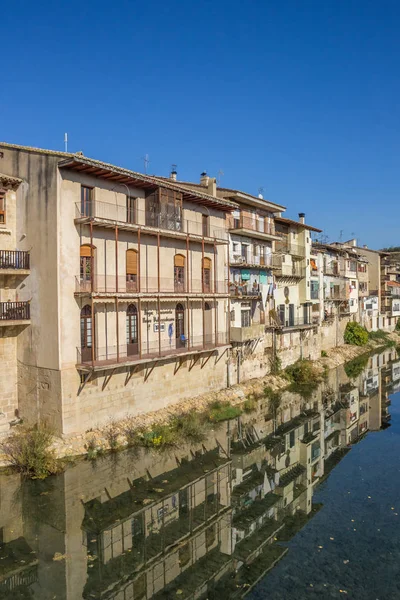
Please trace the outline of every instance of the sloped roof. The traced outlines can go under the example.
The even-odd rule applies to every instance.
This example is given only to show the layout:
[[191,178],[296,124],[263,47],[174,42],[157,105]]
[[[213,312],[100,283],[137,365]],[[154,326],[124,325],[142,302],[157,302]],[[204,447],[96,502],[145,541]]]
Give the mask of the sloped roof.
[[18,187],[18,186],[22,181],[22,179],[12,176],[1,173],[0,174],[0,182],[1,182],[6,185],[13,187]]
[[293,225],[299,226],[312,231],[320,233],[322,230],[309,225],[305,223],[301,223],[301,222],[286,218],[282,217],[275,217],[275,222],[284,224]]
[[71,168],[83,172],[87,172],[97,177],[109,179],[113,181],[124,181],[144,187],[155,187],[159,186],[182,193],[185,199],[194,201],[199,200],[210,206],[223,210],[232,210],[239,205],[227,199],[220,199],[201,191],[189,190],[185,187],[171,181],[167,181],[160,177],[143,174],[137,172],[84,156],[82,152],[72,153],[50,150],[1,142],[0,147],[2,147],[36,153],[57,157],[60,157],[59,168]]

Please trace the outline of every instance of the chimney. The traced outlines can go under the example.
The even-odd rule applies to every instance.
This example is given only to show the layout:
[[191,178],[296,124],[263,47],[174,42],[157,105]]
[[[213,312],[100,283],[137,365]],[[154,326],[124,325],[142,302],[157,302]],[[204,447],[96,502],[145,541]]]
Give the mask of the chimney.
[[365,243],[363,246],[364,249],[368,249],[368,247]]
[[200,185],[207,187],[208,187],[209,179],[209,178],[206,171],[204,171],[201,173],[200,180]]
[[170,174],[170,178],[172,181],[176,181],[177,179],[177,173],[176,169],[172,169]]
[[260,199],[263,199],[263,194],[260,192],[258,195],[259,200]]
[[304,224],[305,222],[305,213],[300,213],[298,214],[300,223]]
[[216,178],[209,178],[208,185],[208,193],[213,196],[216,196],[216,190],[217,186],[216,182]]

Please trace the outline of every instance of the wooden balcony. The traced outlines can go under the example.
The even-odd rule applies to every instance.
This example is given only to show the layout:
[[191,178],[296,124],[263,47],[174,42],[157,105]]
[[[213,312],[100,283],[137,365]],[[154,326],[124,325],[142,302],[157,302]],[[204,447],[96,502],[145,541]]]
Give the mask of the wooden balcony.
[[129,344],[99,348],[95,348],[92,356],[92,348],[77,348],[77,367],[81,370],[99,370],[114,369],[120,366],[127,366],[170,359],[197,354],[213,352],[219,348],[230,345],[228,332],[219,332],[216,337],[212,334],[201,336],[191,336],[190,338],[183,336],[169,340],[161,340],[157,342]]
[[171,237],[202,239],[208,240],[220,244],[228,244],[228,231],[223,227],[213,227],[211,224],[184,218],[184,209],[166,214],[137,209],[129,212],[125,206],[99,201],[93,201],[82,206],[81,203],[76,203],[76,210],[75,223],[80,224],[91,223],[96,226],[107,228],[113,228],[117,225],[119,229],[134,231],[140,229],[149,233],[157,234],[159,232]]
[[28,275],[30,271],[30,256],[29,252],[24,251],[4,250],[0,250],[0,274],[10,274]]
[[30,302],[0,302],[0,327],[15,325],[22,325],[30,323]]

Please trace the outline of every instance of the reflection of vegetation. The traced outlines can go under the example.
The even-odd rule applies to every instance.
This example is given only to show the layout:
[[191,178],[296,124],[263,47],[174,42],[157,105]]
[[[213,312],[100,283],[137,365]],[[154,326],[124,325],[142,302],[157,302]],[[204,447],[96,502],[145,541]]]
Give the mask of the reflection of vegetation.
[[58,473],[62,470],[63,466],[61,462],[57,461],[54,450],[51,447],[54,440],[54,436],[51,430],[44,423],[29,427],[25,426],[19,428],[7,438],[4,442],[0,443],[0,448],[13,469],[27,476],[35,478],[44,478],[49,475]]
[[396,323],[395,330],[398,332],[400,332],[400,318],[399,318]]
[[358,377],[364,371],[368,364],[369,358],[369,354],[364,354],[360,356],[349,362],[344,365],[344,369],[346,374],[349,379],[354,379]]
[[348,322],[344,334],[344,340],[346,344],[361,346],[366,345],[368,341],[369,337],[367,330],[357,322]]
[[381,344],[382,345],[389,347],[395,347],[396,343],[392,340],[390,338],[388,332],[386,332],[382,330],[379,330],[375,331],[370,331],[369,334],[369,339],[373,341],[375,341]]

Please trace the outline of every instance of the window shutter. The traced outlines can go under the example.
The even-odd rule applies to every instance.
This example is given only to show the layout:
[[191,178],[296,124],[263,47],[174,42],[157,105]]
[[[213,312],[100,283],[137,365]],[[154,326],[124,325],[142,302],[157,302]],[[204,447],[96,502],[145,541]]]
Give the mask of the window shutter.
[[137,252],[134,250],[128,250],[126,253],[126,274],[133,275],[137,275]]
[[80,256],[83,257],[91,257],[91,247],[88,245],[82,245],[80,249]]
[[179,267],[184,267],[185,265],[185,258],[183,255],[177,254],[174,258],[174,266]]

